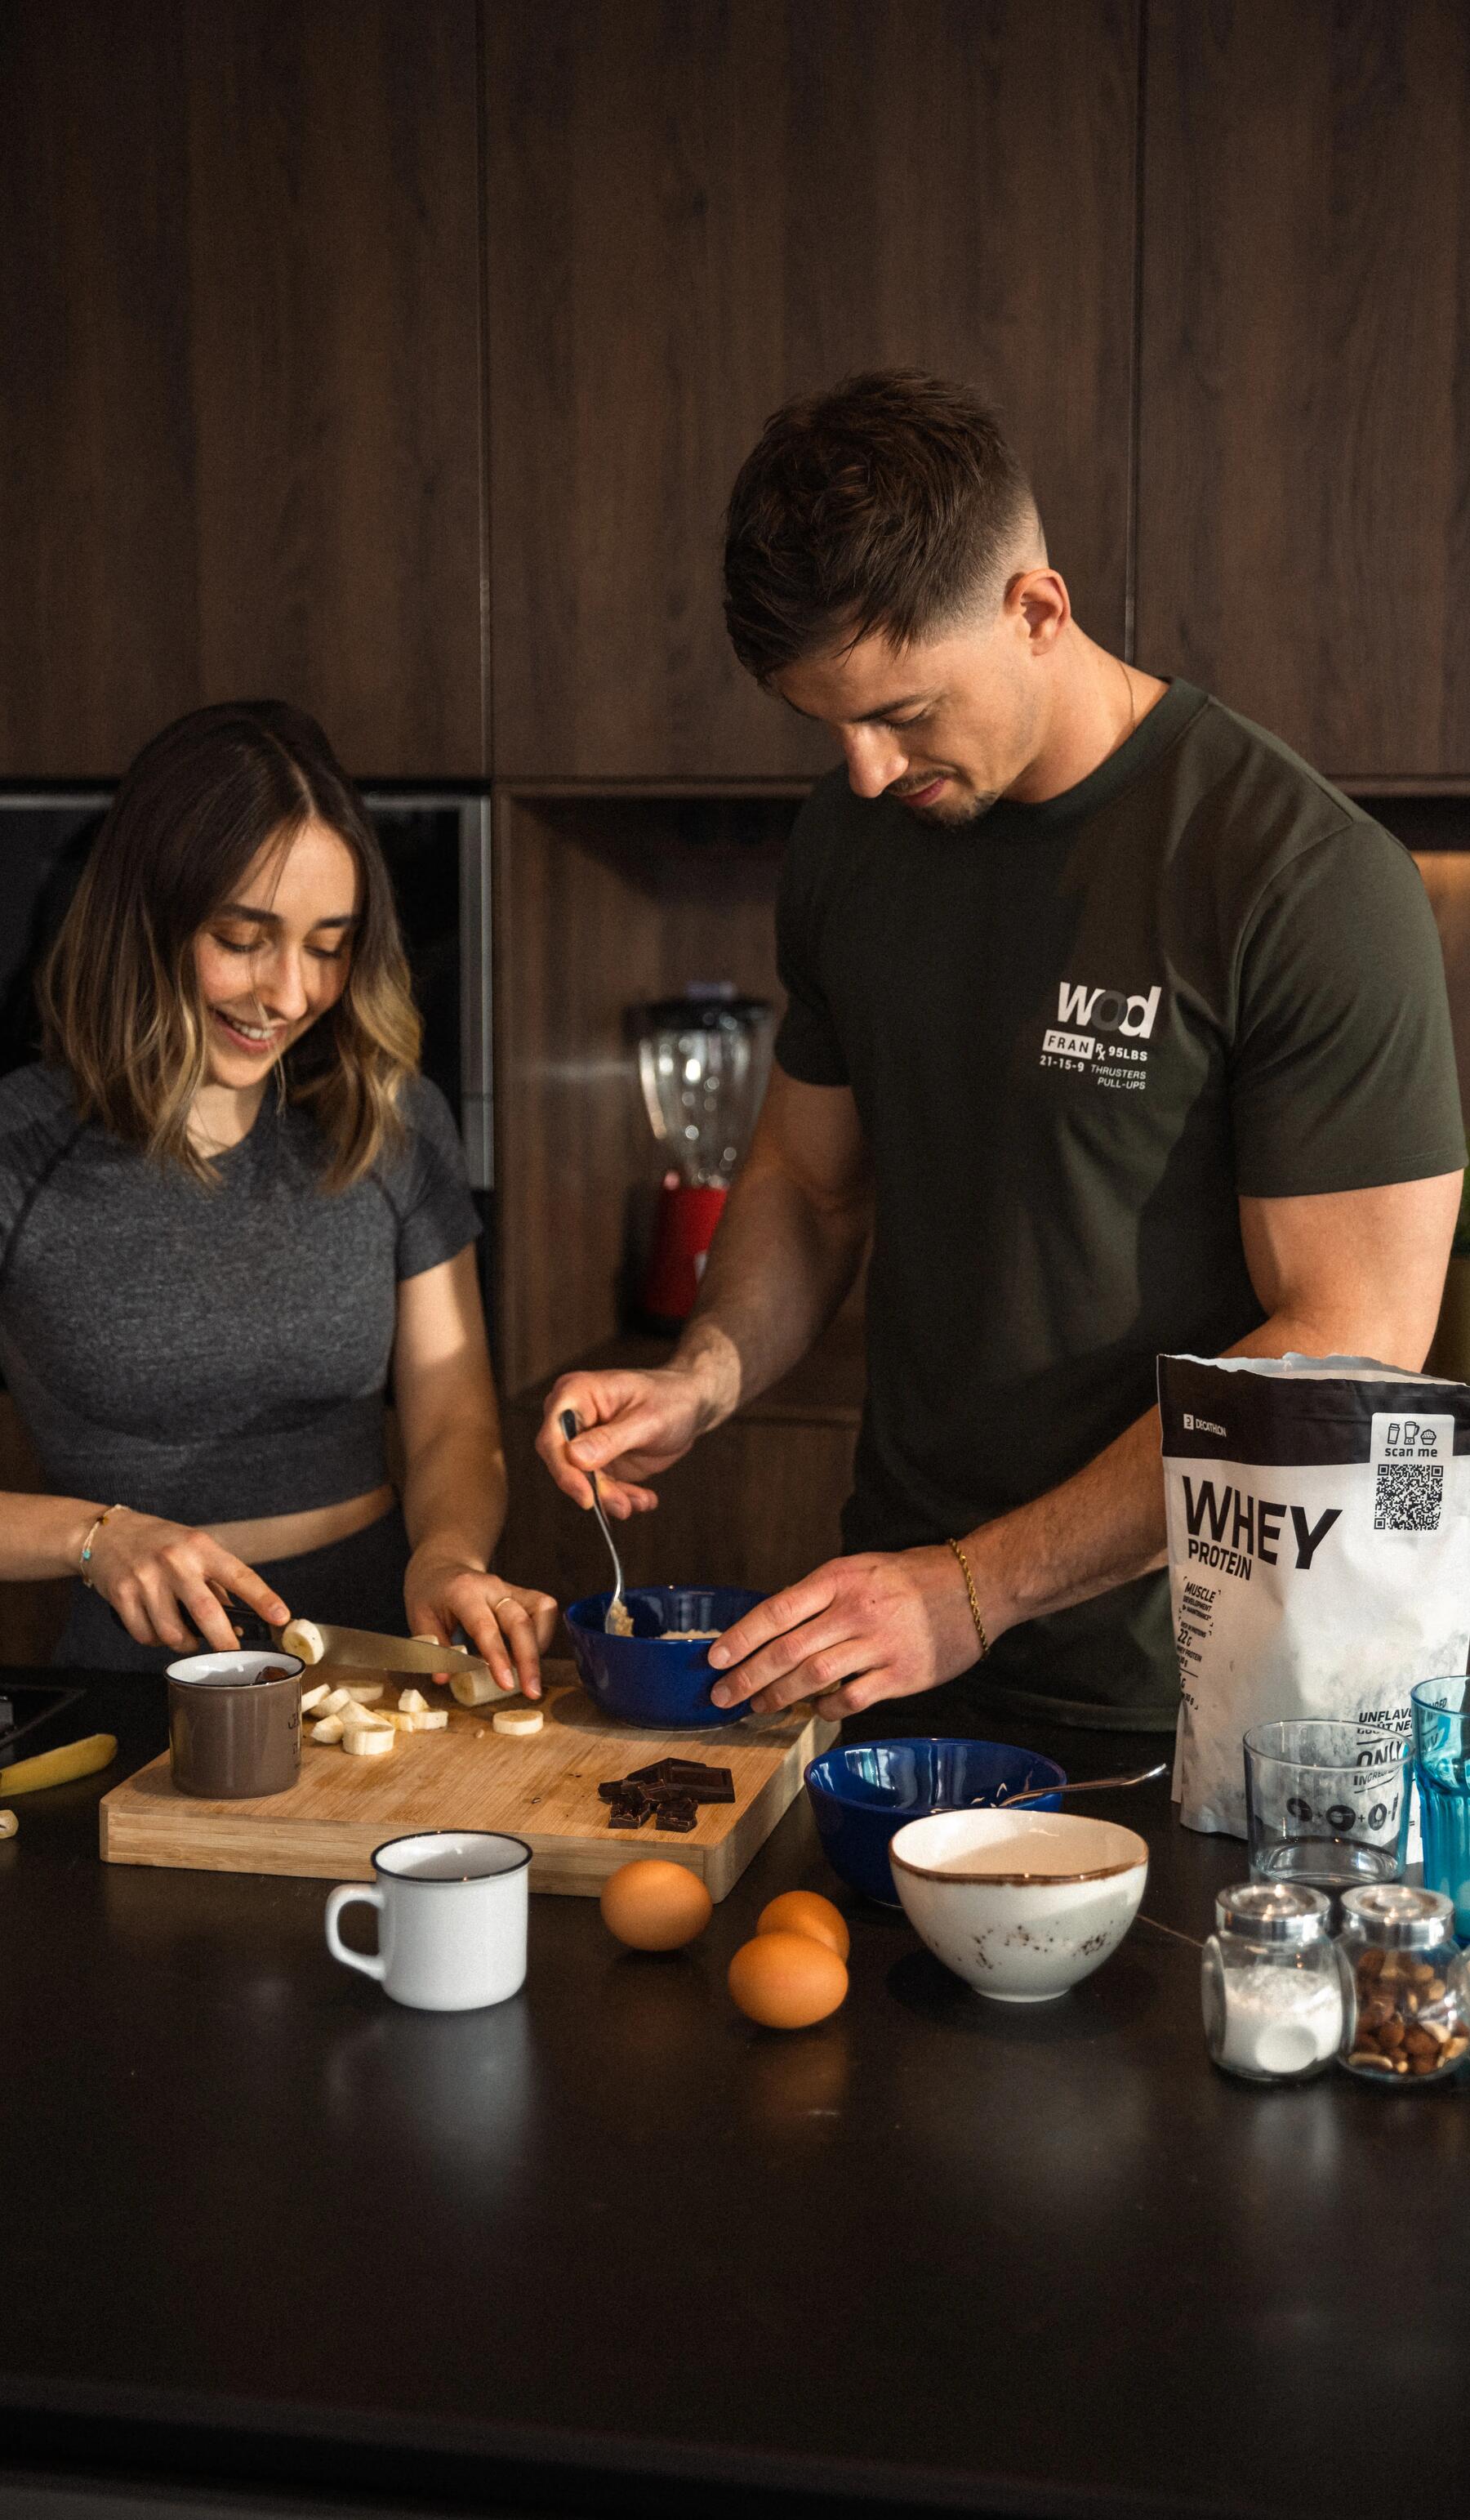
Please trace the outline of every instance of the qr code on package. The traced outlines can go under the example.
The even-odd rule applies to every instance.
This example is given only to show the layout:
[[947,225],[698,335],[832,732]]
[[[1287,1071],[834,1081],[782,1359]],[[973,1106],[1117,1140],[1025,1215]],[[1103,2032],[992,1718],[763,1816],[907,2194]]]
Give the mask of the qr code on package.
[[1377,1469],[1374,1530],[1411,1533],[1439,1531],[1441,1519],[1444,1488],[1444,1465],[1438,1462],[1402,1464],[1380,1463]]

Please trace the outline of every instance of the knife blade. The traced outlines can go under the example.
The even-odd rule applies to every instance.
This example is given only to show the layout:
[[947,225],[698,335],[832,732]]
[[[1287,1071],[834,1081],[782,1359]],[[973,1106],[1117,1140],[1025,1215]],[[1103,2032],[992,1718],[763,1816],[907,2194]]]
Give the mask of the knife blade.
[[[315,1628],[323,1648],[316,1668],[335,1665],[412,1673],[487,1674],[486,1662],[464,1648],[428,1641],[402,1638],[315,1621],[308,1623]],[[277,1649],[290,1652],[294,1648],[285,1642],[290,1630],[272,1628],[269,1633]]]

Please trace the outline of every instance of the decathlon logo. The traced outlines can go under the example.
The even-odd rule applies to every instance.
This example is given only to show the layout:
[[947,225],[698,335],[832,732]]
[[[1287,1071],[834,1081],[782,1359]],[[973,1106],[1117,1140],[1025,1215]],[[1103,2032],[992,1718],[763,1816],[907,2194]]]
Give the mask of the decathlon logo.
[[1065,982],[1058,989],[1058,1025],[1065,1027],[1085,1026],[1097,1033],[1117,1033],[1128,1038],[1146,1039],[1150,1038],[1161,996],[1161,985],[1154,985],[1144,994],[1126,995],[1117,991]]

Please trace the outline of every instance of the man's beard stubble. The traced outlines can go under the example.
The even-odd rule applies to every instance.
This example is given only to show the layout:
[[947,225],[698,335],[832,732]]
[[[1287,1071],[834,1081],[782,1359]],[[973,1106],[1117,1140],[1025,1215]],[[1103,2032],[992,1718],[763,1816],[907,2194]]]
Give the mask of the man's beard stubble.
[[1003,790],[972,791],[956,805],[942,803],[929,807],[911,805],[907,808],[915,820],[936,829],[962,828],[984,817],[1000,802]]

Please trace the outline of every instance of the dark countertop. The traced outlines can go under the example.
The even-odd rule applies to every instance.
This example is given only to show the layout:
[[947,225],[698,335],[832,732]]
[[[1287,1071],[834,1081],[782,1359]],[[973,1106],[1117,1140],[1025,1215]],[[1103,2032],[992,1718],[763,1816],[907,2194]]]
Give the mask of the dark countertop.
[[[1181,1831],[1158,1783],[1106,1806],[1145,1829],[1155,1854],[1142,1920],[1103,1971],[1050,2007],[988,2005],[931,1960],[904,1921],[839,1893],[854,1929],[851,1997],[831,2022],[786,2038],[748,2026],[725,1996],[724,1965],[769,1896],[797,1882],[834,1890],[802,1802],[687,1956],[620,1955],[588,1899],[532,1898],[529,1983],[512,2003],[478,2015],[424,2016],[397,2008],[325,1952],[322,1882],[102,1867],[95,1852],[99,1792],[164,1743],[161,1683],[97,1683],[64,1730],[113,1729],[123,1747],[111,1773],[17,1803],[22,1834],[0,1847],[0,2403],[8,2466],[255,2482],[491,2508],[661,2512],[915,2510],[1317,2515],[1369,2505],[1367,2479],[1421,2520],[1466,2508],[1458,2406],[1470,2314],[1470,2257],[1441,2230],[1470,2162],[1470,2088],[1384,2094],[1332,2075],[1304,2090],[1256,2092],[1211,2070],[1201,2048],[1196,1955],[1216,1887],[1244,1873],[1243,1848]],[[1017,1731],[1084,1774],[1126,1765],[1150,1743]]]

